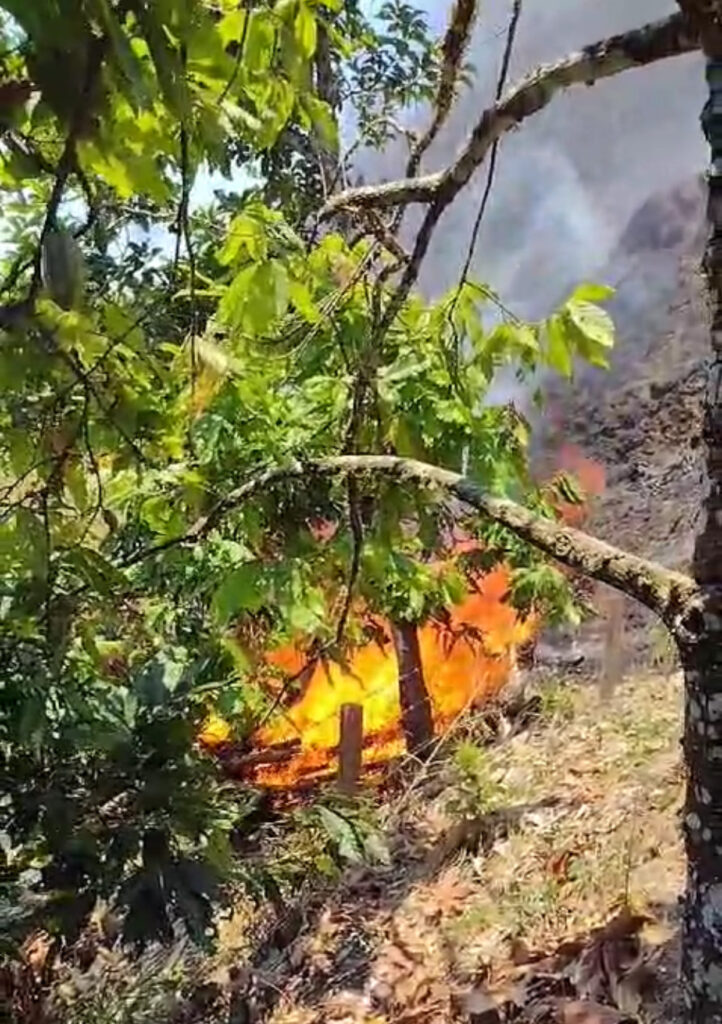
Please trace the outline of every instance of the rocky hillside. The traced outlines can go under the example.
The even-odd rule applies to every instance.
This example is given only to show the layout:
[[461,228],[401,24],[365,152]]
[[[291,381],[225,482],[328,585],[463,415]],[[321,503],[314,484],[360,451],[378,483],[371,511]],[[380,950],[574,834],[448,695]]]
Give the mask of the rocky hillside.
[[[709,346],[704,288],[700,267],[705,237],[705,183],[698,177],[664,193],[652,196],[636,211],[623,232],[601,279],[618,288],[611,309],[619,334],[610,372],[582,368],[573,387],[554,386],[550,397],[555,425],[545,439],[551,448],[565,441],[579,444],[588,456],[604,464],[607,472],[607,490],[597,504],[590,528],[599,536],[675,568],[689,568],[704,489],[699,439],[705,361]],[[648,620],[629,605],[629,626],[648,628]]]

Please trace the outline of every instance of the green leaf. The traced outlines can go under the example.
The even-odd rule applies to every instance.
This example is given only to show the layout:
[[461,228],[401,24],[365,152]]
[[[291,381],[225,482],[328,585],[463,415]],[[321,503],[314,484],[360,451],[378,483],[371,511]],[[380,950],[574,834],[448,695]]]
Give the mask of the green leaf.
[[339,149],[339,128],[337,120],[328,104],[313,95],[305,95],[302,100],[302,107],[306,112],[324,148],[333,154],[337,154]]
[[178,50],[171,45],[166,27],[159,18],[163,8],[155,5],[147,6],[141,4],[136,6],[135,11],[149,49],[164,98],[171,112],[184,124],[189,122],[191,114],[190,98],[186,79]]
[[226,241],[217,258],[222,266],[230,266],[245,258],[258,262],[265,260],[267,256],[268,244],[265,229],[258,219],[245,212],[235,217],[231,223]]
[[78,547],[71,550],[66,557],[66,563],[81,575],[93,589],[104,596],[118,596],[127,590],[128,584],[124,575],[111,563],[95,550],[85,547]]
[[288,273],[285,266],[279,260],[273,259],[265,263],[245,268],[237,275],[220,303],[219,318],[237,331],[242,330],[254,335],[261,335],[267,332],[275,320],[287,311],[290,289]]
[[316,19],[304,1],[300,0],[298,11],[295,21],[294,28],[295,37],[301,51],[307,59],[312,58],[316,50],[317,44],[317,32]]
[[340,859],[357,864],[363,861],[363,848],[359,841],[356,831],[348,820],[329,808],[319,805],[318,814],[329,835],[336,845]]
[[546,360],[552,369],[565,378],[571,378],[573,370],[573,360],[564,324],[560,317],[554,315],[546,322]]
[[218,32],[223,46],[227,47],[229,43],[234,42],[239,44],[243,38],[247,18],[250,16],[248,12],[242,9],[238,9],[225,14],[218,23]]
[[322,591],[318,588],[307,588],[297,597],[293,597],[289,607],[288,618],[289,626],[292,632],[303,633],[311,633],[324,623],[326,616],[326,606]]
[[304,317],[308,322],[313,324],[318,322],[321,314],[311,295],[310,290],[306,284],[296,278],[289,281],[289,298],[291,303],[300,315]]
[[250,563],[235,570],[225,578],[213,596],[213,610],[216,617],[221,623],[225,623],[233,616],[242,611],[256,612],[262,607],[266,599],[265,575],[261,566],[255,563]]
[[584,337],[597,346],[608,349],[614,346],[614,324],[608,313],[599,307],[587,301],[571,300],[566,305],[566,311],[571,321]]
[[586,282],[579,285],[573,292],[568,301],[573,302],[581,302],[596,303],[604,301],[614,296],[616,290],[609,286]]
[[127,36],[120,26],[115,13],[107,0],[93,0],[94,5],[111,43],[113,55],[118,69],[128,87],[128,97],[131,103],[145,106],[150,103],[150,94],[144,79],[142,65],[133,49]]
[[135,689],[139,699],[148,706],[158,706],[166,703],[177,688],[183,676],[186,666],[185,660],[177,658],[170,654],[160,653],[154,659],[145,665],[138,676],[135,683]]
[[275,30],[268,11],[257,9],[251,12],[245,43],[243,58],[243,67],[245,72],[255,76],[267,72],[271,64],[275,42]]

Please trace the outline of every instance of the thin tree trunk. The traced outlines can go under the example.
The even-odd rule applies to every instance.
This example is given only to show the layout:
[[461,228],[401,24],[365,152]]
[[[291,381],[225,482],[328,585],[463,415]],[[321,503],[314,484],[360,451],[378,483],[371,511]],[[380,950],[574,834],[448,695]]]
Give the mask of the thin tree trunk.
[[615,689],[621,680],[624,668],[624,617],[625,605],[624,596],[615,590],[605,594],[604,605],[606,605],[606,620],[604,626],[603,653],[599,684],[599,690],[601,699],[608,702],[612,697]]
[[[711,359],[704,411],[704,437],[707,453],[708,493],[705,503],[705,524],[697,541],[694,558],[694,577],[704,590],[704,608],[691,622],[679,645],[686,684],[684,749],[688,773],[684,826],[688,871],[683,926],[682,975],[687,1024],[722,1024],[722,60],[713,60],[708,46],[707,78],[711,96],[703,116],[703,124],[712,152],[708,204],[709,236],[704,260],[711,307]],[[722,48],[715,47],[721,58]]]
[[433,722],[431,704],[424,678],[421,661],[417,629],[415,625],[408,623],[394,623],[393,628],[393,636],[399,671],[399,691],[402,727],[408,752],[417,756],[423,755],[428,749],[433,739]]

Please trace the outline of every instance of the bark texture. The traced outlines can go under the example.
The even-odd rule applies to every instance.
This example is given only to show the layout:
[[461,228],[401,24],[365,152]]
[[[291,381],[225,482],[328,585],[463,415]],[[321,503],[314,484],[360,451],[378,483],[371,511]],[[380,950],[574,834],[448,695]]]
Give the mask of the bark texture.
[[710,302],[711,348],[703,423],[707,459],[708,491],[705,503],[705,522],[696,544],[693,573],[703,596],[698,613],[690,619],[688,635],[680,645],[686,684],[684,745],[688,776],[684,823],[688,869],[683,928],[683,955],[682,972],[687,1024],[722,1024],[722,37],[719,31],[722,3],[696,0],[681,5],[701,20],[699,25],[707,55],[707,78],[710,95],[701,120],[711,149],[708,204],[709,234],[704,263]]
[[478,6],[477,0],[455,0],[442,46],[442,60],[438,87],[434,103],[434,113],[432,121],[425,133],[419,138],[410,155],[406,169],[406,178],[412,178],[416,175],[423,156],[437,136],[452,108],[456,93],[457,82],[477,14]]
[[338,787],[344,794],[351,795],[356,789],[360,776],[362,764],[363,738],[363,706],[358,704],[343,704],[340,711],[340,735],[338,759],[339,763],[338,774]]
[[722,6],[719,0],[678,0],[678,4],[683,13],[688,17],[702,38],[705,53],[709,56],[719,53],[722,48]]
[[423,674],[417,628],[413,623],[396,623],[393,627],[393,638],[398,663],[400,704],[402,729],[405,737],[407,752],[420,757],[428,750],[433,739],[433,722],[431,704]]
[[415,460],[389,455],[346,455],[270,469],[253,476],[220,500],[184,534],[137,552],[121,563],[125,567],[144,561],[174,546],[193,544],[209,534],[227,514],[255,495],[281,483],[297,480],[307,483],[315,477],[371,476],[384,475],[395,479],[400,485],[434,487],[457,498],[489,518],[507,527],[523,539],[566,566],[607,584],[635,598],[659,616],[681,641],[697,629],[695,617],[702,612],[702,592],[691,577],[667,569],[655,562],[630,554],[555,520],[544,519],[513,501],[488,496],[477,484],[458,473]]

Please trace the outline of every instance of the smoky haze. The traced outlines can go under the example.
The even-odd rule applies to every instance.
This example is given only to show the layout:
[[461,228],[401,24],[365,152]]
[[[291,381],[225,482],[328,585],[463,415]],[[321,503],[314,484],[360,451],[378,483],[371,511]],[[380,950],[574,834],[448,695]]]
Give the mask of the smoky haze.
[[[576,281],[592,278],[607,280],[614,271],[608,264],[609,256],[630,217],[651,194],[669,189],[694,177],[706,166],[706,149],[698,118],[705,96],[703,59],[695,53],[624,73],[590,87],[576,87],[555,98],[548,107],[503,139],[495,182],[473,265],[473,275],[493,285],[521,316],[537,317],[546,313]],[[671,14],[677,6],[670,0],[525,0],[510,68],[509,85],[540,64],[550,62],[604,37]],[[511,6],[510,0],[484,0],[468,56],[474,67],[474,84],[461,93],[452,117],[424,163],[424,171],[445,166],[462,145],[481,112],[493,99]],[[485,165],[443,218],[422,271],[421,284],[432,297],[456,283],[487,174]],[[367,183],[403,173],[404,155],[399,148],[385,154],[366,154],[358,164]],[[425,6],[434,27],[442,29],[449,4],[426,0]],[[424,125],[426,116],[419,112],[416,125]]]

